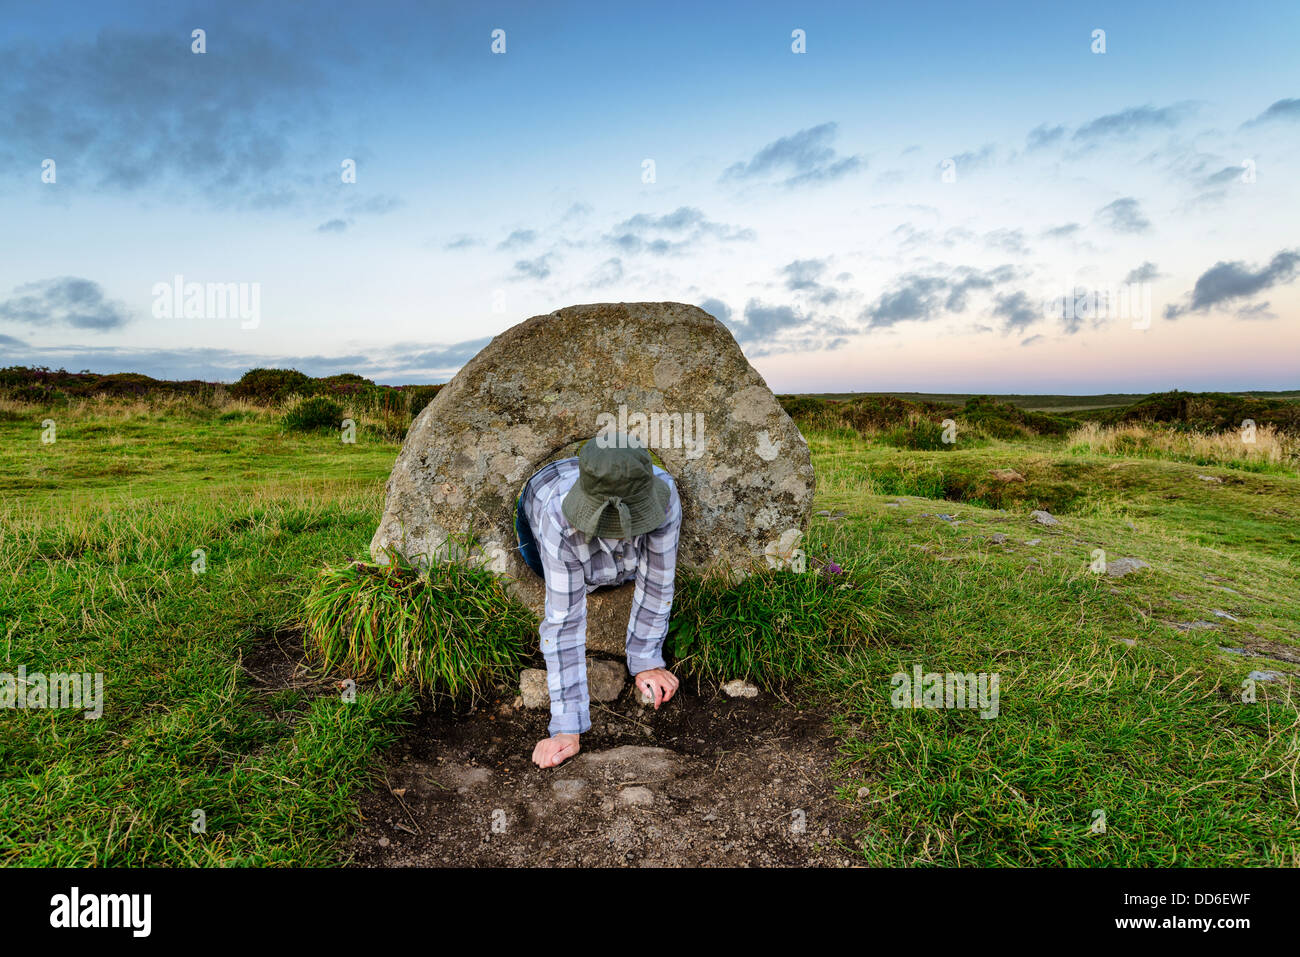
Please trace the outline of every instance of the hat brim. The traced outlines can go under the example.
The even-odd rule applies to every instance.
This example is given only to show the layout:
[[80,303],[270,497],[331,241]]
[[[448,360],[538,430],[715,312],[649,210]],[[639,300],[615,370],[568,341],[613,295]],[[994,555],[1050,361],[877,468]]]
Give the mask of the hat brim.
[[[565,517],[573,526],[586,534],[604,538],[623,539],[623,533],[616,508],[603,508],[606,500],[590,497],[582,488],[580,482],[576,482],[561,502],[561,510]],[[636,501],[624,500],[630,515],[630,538],[647,533],[660,527],[665,522],[671,491],[667,484],[655,474],[649,494]]]

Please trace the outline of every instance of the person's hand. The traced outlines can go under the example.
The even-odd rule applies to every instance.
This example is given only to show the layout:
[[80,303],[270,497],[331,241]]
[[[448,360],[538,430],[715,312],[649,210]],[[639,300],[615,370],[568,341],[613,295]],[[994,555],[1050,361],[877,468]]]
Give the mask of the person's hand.
[[679,681],[669,670],[662,668],[657,668],[644,671],[637,674],[634,679],[636,687],[642,691],[646,696],[652,699],[656,710],[673,697],[679,685]]
[[535,747],[532,759],[539,767],[544,768],[554,767],[578,753],[580,749],[578,734],[561,733],[539,741]]

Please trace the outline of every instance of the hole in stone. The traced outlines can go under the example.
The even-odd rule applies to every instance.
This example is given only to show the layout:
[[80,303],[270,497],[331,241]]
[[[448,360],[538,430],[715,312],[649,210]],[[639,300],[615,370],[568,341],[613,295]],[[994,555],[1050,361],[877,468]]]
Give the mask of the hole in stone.
[[[566,458],[576,457],[589,438],[582,438],[567,444],[554,451],[551,455],[536,463],[529,473],[529,477],[545,466],[555,461]],[[652,447],[648,451],[654,465],[667,470],[667,468]]]
[[[515,493],[517,504],[524,486],[537,472],[547,465],[559,460],[576,457],[585,443],[591,439],[583,438],[566,444],[555,450],[551,454],[534,464],[528,471],[526,477]],[[653,449],[648,449],[653,464],[668,471],[661,459]]]
[[[531,478],[545,466],[559,460],[576,457],[585,443],[594,437],[582,438],[566,444],[555,450],[549,455],[536,463],[528,471],[526,477],[515,494],[516,503],[514,513],[517,547],[521,508],[520,499],[524,487]],[[603,585],[590,594],[602,594],[610,593],[622,588],[635,588],[635,582],[626,582],[619,585]],[[654,465],[668,471],[661,459],[653,449],[647,449]]]

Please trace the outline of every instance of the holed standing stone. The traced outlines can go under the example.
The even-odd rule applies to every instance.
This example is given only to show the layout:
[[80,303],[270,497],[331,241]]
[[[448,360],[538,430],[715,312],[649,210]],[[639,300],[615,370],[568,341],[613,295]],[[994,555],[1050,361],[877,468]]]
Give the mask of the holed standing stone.
[[[684,513],[677,567],[724,573],[791,562],[810,515],[815,479],[806,442],[723,324],[694,305],[666,302],[579,304],[526,320],[497,336],[459,371],[413,421],[388,483],[385,511],[371,544],[372,557],[381,562],[390,548],[419,563],[455,557],[481,564],[509,579],[511,591],[540,616],[544,608],[544,587],[519,554],[514,525],[515,504],[525,481],[544,463],[605,429],[638,436],[676,479]],[[587,648],[622,655],[633,584],[588,594]]]

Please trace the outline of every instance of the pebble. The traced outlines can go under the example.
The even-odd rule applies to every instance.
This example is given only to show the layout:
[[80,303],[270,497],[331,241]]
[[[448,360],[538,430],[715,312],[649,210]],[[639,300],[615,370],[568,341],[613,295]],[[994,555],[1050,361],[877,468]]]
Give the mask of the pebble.
[[557,798],[564,801],[574,800],[580,796],[586,786],[586,782],[580,779],[567,778],[554,781],[551,786]]
[[1136,558],[1121,558],[1107,563],[1106,574],[1111,577],[1118,578],[1151,567],[1148,563]]
[[537,709],[550,707],[549,691],[547,681],[547,672],[543,669],[524,669],[520,676],[520,697],[524,707]]
[[[587,657],[587,670],[589,694],[592,700],[607,702],[617,700],[626,682],[626,668],[618,662]],[[520,694],[516,699],[515,707],[524,707],[532,709],[550,709],[550,696],[546,669],[524,669],[520,675]]]
[[721,688],[723,693],[732,698],[755,698],[759,693],[759,689],[754,685],[741,679],[735,679],[724,684]]
[[627,669],[622,663],[604,659],[589,658],[587,660],[587,669],[589,693],[592,700],[607,702],[615,701],[622,693],[627,677]]
[[632,786],[623,789],[618,796],[619,803],[629,806],[651,806],[654,802],[654,795],[649,789],[643,786]]

